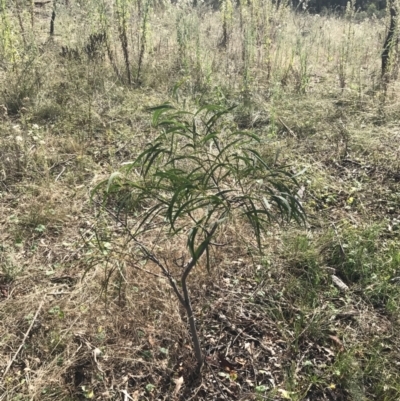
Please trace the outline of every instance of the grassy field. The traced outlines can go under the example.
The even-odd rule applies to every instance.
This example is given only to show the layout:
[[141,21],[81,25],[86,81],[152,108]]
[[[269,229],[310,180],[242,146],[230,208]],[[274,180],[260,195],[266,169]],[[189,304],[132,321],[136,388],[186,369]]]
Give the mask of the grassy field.
[[[53,36],[49,35],[52,5],[0,2],[0,400],[275,400],[309,400],[394,401],[400,399],[400,83],[394,54],[387,79],[381,82],[380,58],[389,20],[359,18],[350,5],[344,17],[296,14],[287,6],[256,0],[237,8],[226,0],[219,12],[200,6],[194,10],[181,1],[173,5],[141,0],[73,0],[57,6]],[[274,169],[285,165],[293,173],[300,173],[298,195],[308,216],[306,226],[272,224],[262,236],[261,254],[247,224],[226,224],[210,254],[210,271],[203,259],[190,278],[191,297],[206,363],[201,377],[194,376],[195,361],[186,317],[167,281],[153,264],[137,264],[137,249],[91,195],[96,185],[135,157],[158,135],[149,108],[168,102],[181,111],[191,112],[208,103],[234,109],[223,117],[223,125],[258,134],[262,141],[257,149]],[[149,234],[147,240],[167,264],[177,267],[177,260],[188,256],[182,238]]]

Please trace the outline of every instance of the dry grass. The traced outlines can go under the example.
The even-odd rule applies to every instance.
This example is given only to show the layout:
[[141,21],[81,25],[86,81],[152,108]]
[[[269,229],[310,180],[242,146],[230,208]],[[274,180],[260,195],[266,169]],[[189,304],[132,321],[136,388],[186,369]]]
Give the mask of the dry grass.
[[[244,14],[244,30],[235,12],[227,48],[220,48],[222,16],[205,8],[190,10],[183,4],[153,9],[147,31],[147,45],[140,84],[128,88],[114,14],[98,12],[98,1],[71,2],[70,7],[59,6],[54,38],[47,38],[50,5],[37,10],[33,33],[28,12],[23,15],[27,48],[23,43],[15,10],[10,9],[13,50],[0,64],[0,112],[0,364],[0,400],[126,400],[174,399],[192,400],[394,400],[400,397],[398,366],[400,362],[399,311],[400,232],[399,119],[399,84],[395,68],[386,96],[379,82],[380,54],[385,32],[384,22],[376,19],[361,21],[330,16],[295,15],[286,8],[277,9],[269,2]],[[170,100],[187,111],[207,102],[237,106],[230,122],[257,132],[264,139],[260,151],[273,165],[288,165],[294,171],[308,170],[299,178],[309,219],[308,228],[272,227],[263,237],[264,255],[258,255],[247,226],[227,227],[217,240],[227,246],[213,248],[211,274],[202,265],[191,278],[190,285],[199,331],[208,362],[201,382],[191,376],[195,361],[184,315],[165,279],[144,272],[160,273],[151,263],[135,269],[135,250],[108,216],[100,216],[89,196],[95,184],[136,155],[155,134],[147,108]],[[145,240],[154,245],[173,270],[186,250],[180,241],[148,236]],[[104,29],[102,17],[106,18],[112,61],[102,46],[103,56],[91,62],[84,50],[91,35]],[[134,71],[140,51],[141,20],[132,2],[128,47]],[[343,294],[332,282],[333,271],[350,289]],[[79,57],[62,55],[62,46],[77,50]],[[6,375],[2,374],[15,354],[16,358]],[[39,316],[28,331],[34,316],[42,303]],[[184,381],[180,389],[175,382],[182,376]]]

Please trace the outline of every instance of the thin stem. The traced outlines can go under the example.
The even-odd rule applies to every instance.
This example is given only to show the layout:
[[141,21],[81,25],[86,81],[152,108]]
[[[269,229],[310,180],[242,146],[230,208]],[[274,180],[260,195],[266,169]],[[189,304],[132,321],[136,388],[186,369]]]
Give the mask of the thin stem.
[[192,307],[190,299],[190,295],[187,286],[187,279],[190,273],[193,269],[199,259],[208,247],[210,241],[218,227],[219,223],[215,222],[211,230],[208,234],[207,237],[200,246],[196,252],[197,256],[196,259],[191,258],[187,264],[182,275],[181,282],[183,292],[184,300],[184,305],[188,317],[196,359],[198,364],[199,372],[204,362],[199,339]]
[[126,222],[122,221],[116,214],[106,207],[103,206],[107,213],[115,219],[115,221],[122,225],[125,229],[130,239],[136,243],[147,258],[157,265],[162,271],[165,277],[167,277],[171,286],[182,305],[185,306],[186,304],[185,300],[177,287],[176,283],[171,274],[165,266],[158,260],[154,254],[150,251],[132,234],[127,226]]

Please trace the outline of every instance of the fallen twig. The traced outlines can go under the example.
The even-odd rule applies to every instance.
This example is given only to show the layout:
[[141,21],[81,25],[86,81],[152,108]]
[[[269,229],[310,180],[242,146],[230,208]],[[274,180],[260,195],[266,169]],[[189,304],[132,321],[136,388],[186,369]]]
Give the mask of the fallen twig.
[[297,139],[297,137],[296,133],[294,133],[292,129],[286,125],[286,124],[279,116],[278,118],[279,122],[281,123],[288,132],[290,134],[295,138]]

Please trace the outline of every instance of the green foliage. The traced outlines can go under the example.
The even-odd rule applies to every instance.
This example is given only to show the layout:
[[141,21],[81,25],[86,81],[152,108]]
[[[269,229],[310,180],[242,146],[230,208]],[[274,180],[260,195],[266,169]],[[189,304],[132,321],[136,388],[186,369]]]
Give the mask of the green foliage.
[[211,237],[210,232],[233,217],[244,218],[253,228],[259,247],[261,247],[261,234],[267,225],[275,221],[288,221],[293,218],[299,223],[304,222],[304,213],[301,205],[293,194],[293,189],[296,185],[296,179],[286,170],[273,168],[263,159],[255,148],[260,144],[260,139],[252,133],[231,129],[227,123],[219,123],[232,110],[212,105],[204,106],[194,113],[176,110],[171,105],[165,104],[153,109],[153,126],[161,130],[161,134],[132,162],[125,165],[120,172],[113,174],[96,189],[104,188],[106,197],[113,199],[117,213],[123,212],[136,213],[138,223],[132,234],[136,236],[149,230],[156,225],[165,224],[171,234],[185,233],[187,240],[187,247],[192,257],[197,260],[203,249],[208,248]]

